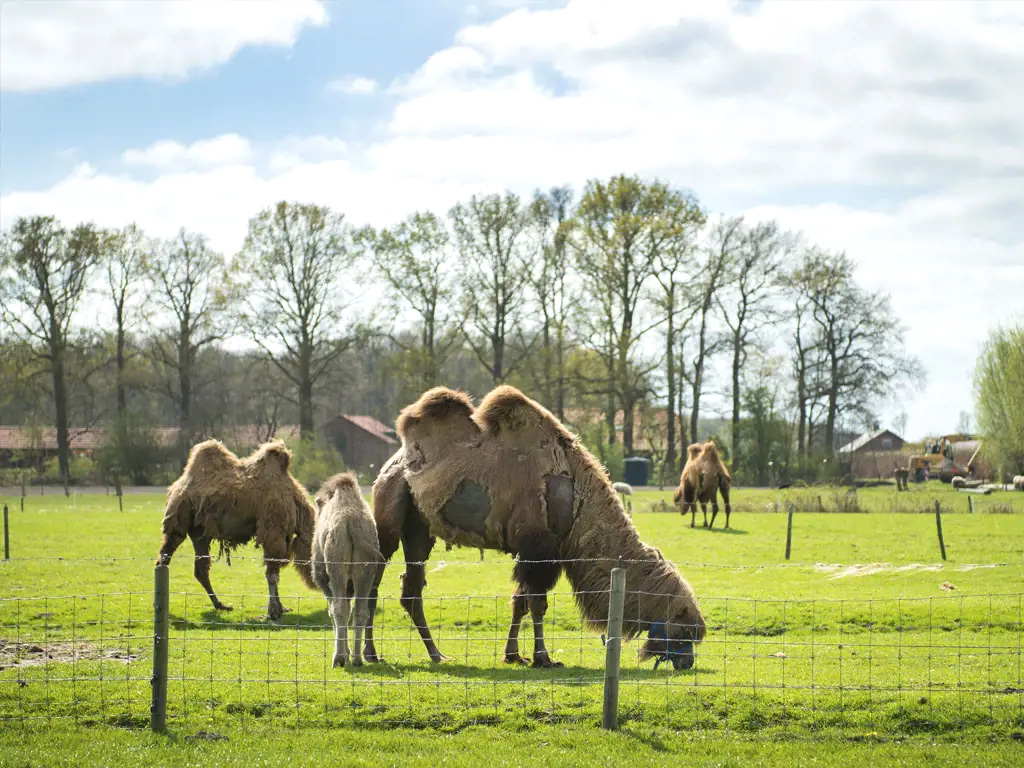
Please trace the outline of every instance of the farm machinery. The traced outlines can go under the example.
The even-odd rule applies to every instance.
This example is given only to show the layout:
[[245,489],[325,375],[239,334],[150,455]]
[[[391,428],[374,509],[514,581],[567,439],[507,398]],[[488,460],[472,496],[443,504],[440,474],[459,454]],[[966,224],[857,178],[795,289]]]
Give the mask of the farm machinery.
[[[970,477],[974,461],[980,451],[981,441],[972,441],[968,434],[951,434],[935,438],[927,438],[924,442],[924,453],[912,455],[909,460],[909,477],[916,482],[923,482],[932,477],[936,477],[945,482],[951,482],[954,477]],[[975,449],[966,464],[958,464],[955,459],[954,443],[976,442]]]

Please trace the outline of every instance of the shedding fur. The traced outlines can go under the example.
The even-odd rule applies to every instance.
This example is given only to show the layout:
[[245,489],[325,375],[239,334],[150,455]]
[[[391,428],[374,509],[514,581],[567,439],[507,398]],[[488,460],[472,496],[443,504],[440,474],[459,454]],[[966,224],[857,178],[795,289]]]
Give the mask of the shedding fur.
[[269,595],[268,616],[275,621],[285,610],[277,593],[280,565],[291,559],[303,582],[312,589],[316,588],[311,569],[311,550],[316,513],[305,490],[289,473],[291,454],[282,441],[274,440],[263,444],[247,458],[239,459],[218,440],[208,440],[193,446],[183,473],[168,489],[162,528],[163,537],[158,563],[169,563],[174,552],[187,535],[192,540],[196,555],[195,575],[218,610],[231,610],[218,600],[209,582],[210,542],[218,542],[227,551],[251,541],[263,549]]
[[[518,653],[518,624],[529,609],[534,623],[534,666],[554,666],[543,643],[543,620],[547,594],[564,568],[583,616],[592,628],[604,628],[609,610],[610,569],[621,559],[628,576],[623,631],[631,639],[657,624],[666,626],[666,641],[678,669],[693,664],[692,644],[702,641],[707,628],[691,587],[657,549],[643,544],[603,468],[571,432],[548,411],[511,386],[499,386],[487,395],[477,408],[428,409],[431,402],[451,402],[454,397],[433,389],[404,411],[397,428],[403,444],[401,463],[417,512],[427,524],[430,534],[457,544],[502,550],[518,557],[514,578],[519,585],[513,597],[513,620],[506,648],[506,661],[525,661]],[[490,502],[482,532],[463,530],[445,516],[445,506],[462,483],[469,481],[486,488]],[[571,515],[564,520],[548,514],[548,501],[565,495],[560,486],[571,484]],[[664,652],[646,646],[640,654],[646,658]]]
[[[329,478],[316,493],[315,500],[319,509],[312,547],[313,572],[317,583],[327,599],[335,634],[333,667],[343,667],[350,661],[353,666],[362,666],[362,632],[370,625],[370,599],[376,583],[378,573],[384,562],[372,513],[362,496],[355,476],[350,473],[342,473]],[[354,638],[351,653],[348,642],[348,627],[352,617]],[[353,598],[355,604],[352,612],[351,605]]]
[[[704,516],[703,527],[711,528],[718,513],[717,495],[720,491],[725,507],[726,521],[725,528],[728,529],[731,510],[729,495],[731,487],[731,476],[720,458],[717,447],[713,441],[705,443],[697,443],[689,445],[687,451],[688,458],[680,477],[680,484],[673,496],[675,504],[680,507],[681,514],[691,513],[691,527],[695,527],[695,515],[698,501]],[[712,508],[712,516],[709,524],[707,517],[707,505],[710,501]]]

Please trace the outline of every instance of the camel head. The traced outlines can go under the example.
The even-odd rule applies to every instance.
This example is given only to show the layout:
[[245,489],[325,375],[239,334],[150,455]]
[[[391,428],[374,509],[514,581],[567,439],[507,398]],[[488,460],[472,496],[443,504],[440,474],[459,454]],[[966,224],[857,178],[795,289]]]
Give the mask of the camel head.
[[696,655],[695,646],[703,638],[705,631],[705,623],[698,610],[696,618],[688,614],[674,616],[672,620],[651,622],[647,638],[639,652],[641,661],[655,658],[655,670],[662,661],[669,661],[675,670],[687,670],[694,666]]

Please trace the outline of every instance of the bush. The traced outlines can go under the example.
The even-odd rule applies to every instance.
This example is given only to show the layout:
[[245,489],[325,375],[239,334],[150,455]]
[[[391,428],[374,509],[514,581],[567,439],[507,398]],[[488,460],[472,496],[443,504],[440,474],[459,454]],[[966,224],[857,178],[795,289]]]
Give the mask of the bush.
[[161,446],[156,442],[153,431],[143,426],[134,415],[130,414],[115,424],[103,446],[97,451],[96,458],[99,480],[113,485],[115,476],[120,476],[122,482],[137,485],[163,484],[176,475],[173,463],[173,449]]
[[308,491],[313,492],[329,477],[345,470],[345,464],[340,454],[328,441],[318,435],[312,440],[289,440],[285,442],[293,454],[290,472]]
[[[89,457],[71,455],[69,459],[69,485],[94,483],[98,481],[96,466]],[[63,485],[63,479],[60,473],[58,456],[54,456],[45,462],[41,473],[35,476],[35,482],[46,485]]]

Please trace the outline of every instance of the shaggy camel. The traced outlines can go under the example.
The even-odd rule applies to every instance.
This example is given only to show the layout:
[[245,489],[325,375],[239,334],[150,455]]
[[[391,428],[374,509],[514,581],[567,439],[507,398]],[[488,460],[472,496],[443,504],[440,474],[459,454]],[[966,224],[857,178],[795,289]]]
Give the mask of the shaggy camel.
[[182,476],[169,487],[162,527],[163,536],[157,564],[169,564],[174,553],[187,536],[191,539],[195,553],[194,575],[208,595],[215,609],[228,611],[232,608],[218,599],[210,583],[210,543],[217,540],[226,551],[254,540],[263,550],[269,597],[267,612],[272,621],[288,610],[282,606],[278,591],[280,565],[294,558],[294,565],[305,584],[315,590],[310,561],[316,513],[305,491],[289,474],[291,454],[282,441],[275,440],[264,444],[248,457],[240,460],[218,440],[209,440],[193,446]]
[[[642,659],[670,660],[675,669],[689,669],[695,661],[695,645],[705,637],[706,625],[690,585],[657,549],[643,544],[601,465],[551,413],[512,387],[500,386],[486,396],[476,411],[467,396],[442,387],[430,390],[401,412],[397,427],[403,446],[382,469],[374,485],[374,511],[383,554],[389,559],[402,541],[406,562],[401,601],[419,632],[432,661],[444,660],[434,643],[423,613],[424,564],[437,537],[462,545],[499,550],[515,555],[512,619],[504,651],[506,663],[529,663],[519,652],[519,626],[528,611],[532,616],[534,639],[532,662],[535,667],[559,666],[545,647],[543,622],[549,593],[564,569],[580,611],[591,629],[604,629],[608,617],[610,572],[620,558],[627,575],[623,633],[629,639],[647,631],[649,636],[639,652]],[[375,658],[371,631],[367,631],[367,659]]]
[[[312,547],[313,572],[315,580],[327,597],[335,635],[333,667],[344,667],[350,657],[353,666],[362,666],[361,648],[363,631],[369,620],[369,599],[384,561],[380,552],[377,533],[372,513],[362,496],[356,478],[350,473],[340,473],[328,479],[317,492],[315,500],[319,509]],[[353,648],[350,656],[347,634],[350,615],[350,601],[355,598]]]
[[[674,501],[684,516],[687,511],[691,511],[691,527],[695,527],[695,516],[697,503],[699,502],[704,516],[703,528],[711,528],[718,513],[717,494],[720,490],[724,502],[726,519],[725,528],[729,529],[729,520],[731,512],[729,493],[731,486],[731,476],[720,458],[714,442],[710,441],[704,444],[698,443],[688,445],[688,458],[680,477],[680,484],[674,495]],[[707,518],[707,502],[712,504],[712,515],[710,525]]]

